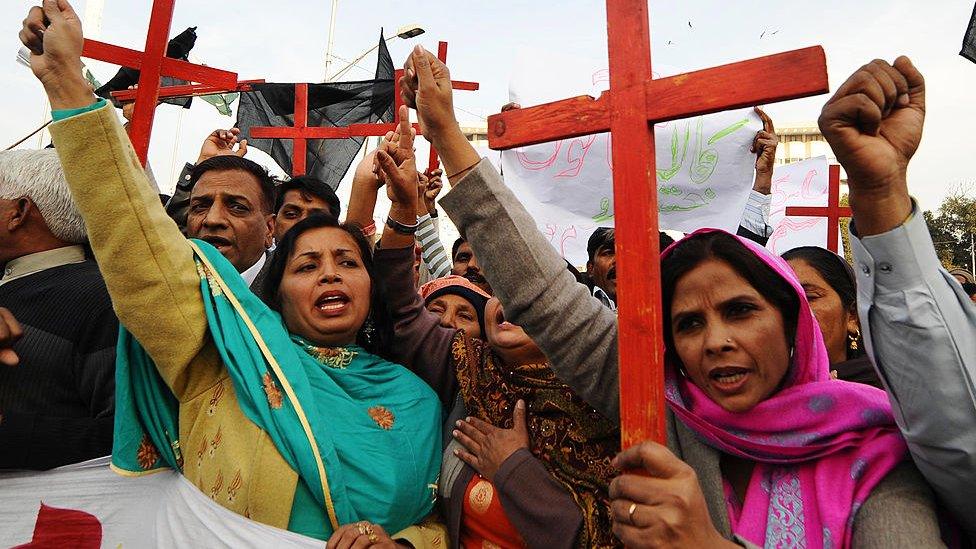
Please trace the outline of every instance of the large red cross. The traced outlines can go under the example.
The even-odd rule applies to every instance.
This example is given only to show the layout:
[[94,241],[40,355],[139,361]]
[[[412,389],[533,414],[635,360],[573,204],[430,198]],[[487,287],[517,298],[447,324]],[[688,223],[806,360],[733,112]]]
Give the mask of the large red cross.
[[[256,139],[289,139],[293,141],[292,177],[306,174],[307,141],[314,139],[340,139],[356,137],[383,136],[395,129],[399,120],[399,108],[402,104],[399,82],[403,72],[402,69],[395,71],[394,84],[394,123],[384,123],[353,124],[345,127],[308,127],[308,83],[295,84],[295,98],[294,125],[287,127],[255,127],[250,129],[249,137]],[[474,91],[480,89],[477,82],[452,81],[452,88],[458,90]],[[428,172],[437,168],[438,160],[436,151],[431,146],[428,168]],[[448,43],[441,41],[438,48],[438,57],[446,63]],[[412,126],[420,133],[420,128],[417,123]]]
[[218,90],[233,89],[237,86],[237,74],[166,57],[175,0],[155,0],[152,8],[144,52],[129,49],[93,40],[85,40],[81,55],[85,57],[140,70],[140,74],[133,117],[129,127],[130,140],[143,165],[146,164],[155,111],[160,93],[160,77],[167,76],[208,85]]
[[583,96],[489,116],[489,146],[494,149],[505,149],[607,131],[611,133],[616,226],[616,249],[618,297],[620,404],[622,443],[625,448],[648,438],[665,443],[664,349],[660,278],[657,193],[653,123],[824,93],[829,90],[823,48],[813,47],[660,79],[652,79],[647,0],[607,0],[607,21],[610,88],[597,99]]
[[826,207],[806,207],[794,206],[786,208],[785,213],[788,216],[825,217],[827,221],[827,248],[834,253],[838,252],[839,246],[840,218],[852,218],[852,210],[848,207],[840,206],[840,165],[829,165],[828,202]]

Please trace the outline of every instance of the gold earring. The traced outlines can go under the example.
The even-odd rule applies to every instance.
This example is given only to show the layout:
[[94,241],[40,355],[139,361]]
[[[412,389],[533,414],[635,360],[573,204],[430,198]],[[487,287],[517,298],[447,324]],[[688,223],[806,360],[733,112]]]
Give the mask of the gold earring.
[[848,346],[851,351],[858,351],[859,347],[858,341],[861,336],[859,329],[856,329],[855,333],[848,333]]

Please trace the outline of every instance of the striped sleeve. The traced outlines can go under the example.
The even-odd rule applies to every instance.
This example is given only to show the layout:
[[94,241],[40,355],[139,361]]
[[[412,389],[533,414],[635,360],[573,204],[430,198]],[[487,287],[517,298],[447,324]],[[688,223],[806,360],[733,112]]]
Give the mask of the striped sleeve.
[[741,226],[758,235],[768,238],[772,233],[773,229],[769,224],[771,197],[770,195],[764,195],[754,190],[752,190],[747,201],[740,224]]
[[451,271],[451,262],[439,237],[437,220],[427,214],[418,218],[419,226],[416,234],[417,242],[421,246],[423,262],[434,279],[449,275]]

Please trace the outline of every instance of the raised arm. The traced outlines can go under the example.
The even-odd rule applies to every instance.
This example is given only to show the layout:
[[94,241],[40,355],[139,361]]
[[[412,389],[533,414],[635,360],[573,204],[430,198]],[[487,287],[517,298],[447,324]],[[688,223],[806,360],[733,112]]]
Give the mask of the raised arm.
[[99,108],[87,82],[81,76],[82,33],[80,20],[66,0],[46,0],[43,8],[32,8],[20,37],[32,52],[32,70],[44,86],[57,121],[49,128],[75,201],[86,222],[89,238],[120,321],[137,338],[154,360],[162,376],[178,398],[195,394],[211,384],[218,372],[188,366],[204,345],[207,327],[200,291],[200,284],[190,247],[172,220],[167,217],[110,105],[102,102]]
[[409,119],[406,107],[401,107],[401,128],[391,141],[396,147],[379,149],[376,154],[376,172],[382,174],[392,204],[389,216],[392,223],[385,226],[379,248],[374,257],[383,297],[393,317],[394,325],[393,353],[396,360],[419,375],[438,393],[443,403],[450,406],[453,402],[458,387],[452,361],[452,346],[458,330],[441,327],[437,315],[426,310],[416,287],[413,268],[415,236],[408,227],[416,231],[417,189],[418,182],[413,151],[413,135],[409,130]]
[[535,222],[487,160],[481,160],[461,132],[453,113],[449,71],[435,57],[418,46],[408,62],[405,79],[400,83],[408,105],[416,105],[424,135],[437,148],[454,189],[439,202],[471,245],[484,267],[485,275],[504,307],[507,317],[524,329],[548,357],[555,372],[584,399],[607,417],[617,417],[619,407],[616,316],[591,295],[567,270],[565,262],[539,232]]
[[896,419],[919,470],[967,529],[976,531],[976,510],[971,503],[971,494],[976,493],[976,338],[976,310],[940,264],[927,230],[908,193],[906,169],[920,142],[925,112],[925,86],[923,77],[907,57],[900,57],[891,65],[878,59],[862,67],[841,86],[824,108],[818,124],[847,173],[853,219],[852,228],[860,319],[868,351],[874,360],[890,398]]

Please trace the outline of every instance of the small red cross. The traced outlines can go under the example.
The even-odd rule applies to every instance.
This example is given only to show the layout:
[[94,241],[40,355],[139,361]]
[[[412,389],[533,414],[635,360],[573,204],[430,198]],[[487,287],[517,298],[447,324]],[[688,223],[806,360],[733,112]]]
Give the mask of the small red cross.
[[[308,127],[308,83],[295,84],[295,98],[294,125],[289,127],[252,127],[248,137],[256,139],[289,139],[293,141],[292,176],[305,175],[307,166],[307,141],[314,139],[340,139],[356,137],[383,136],[395,129],[399,120],[399,108],[402,103],[399,82],[403,72],[402,69],[395,72],[394,81],[394,123],[375,123],[357,124],[341,127]],[[477,82],[452,81],[452,89],[472,91],[480,89]],[[437,152],[431,147],[428,169],[428,173],[438,166]],[[441,41],[438,48],[438,57],[446,63],[448,43]],[[412,126],[420,133],[420,128],[417,123]]]
[[93,40],[85,40],[81,56],[140,70],[140,76],[133,117],[129,127],[130,140],[142,164],[146,164],[155,111],[160,93],[160,77],[167,76],[213,86],[218,90],[233,89],[237,86],[237,74],[166,57],[175,0],[155,0],[152,9],[144,52],[129,49]]
[[792,206],[785,209],[785,216],[823,217],[827,218],[827,249],[835,253],[839,251],[839,236],[840,228],[839,223],[841,218],[852,218],[852,210],[848,207],[842,207],[839,202],[840,188],[840,165],[835,165],[829,165],[828,202],[826,207],[810,207]]
[[611,132],[616,225],[616,256],[618,272],[620,413],[623,447],[628,447],[648,438],[665,443],[664,357],[663,322],[659,281],[660,273],[653,123],[824,93],[829,90],[823,48],[813,47],[660,79],[652,79],[647,0],[607,0],[607,19],[610,89],[597,99],[582,96],[533,107],[509,111],[489,117],[489,146],[494,149],[505,149],[600,132]]

